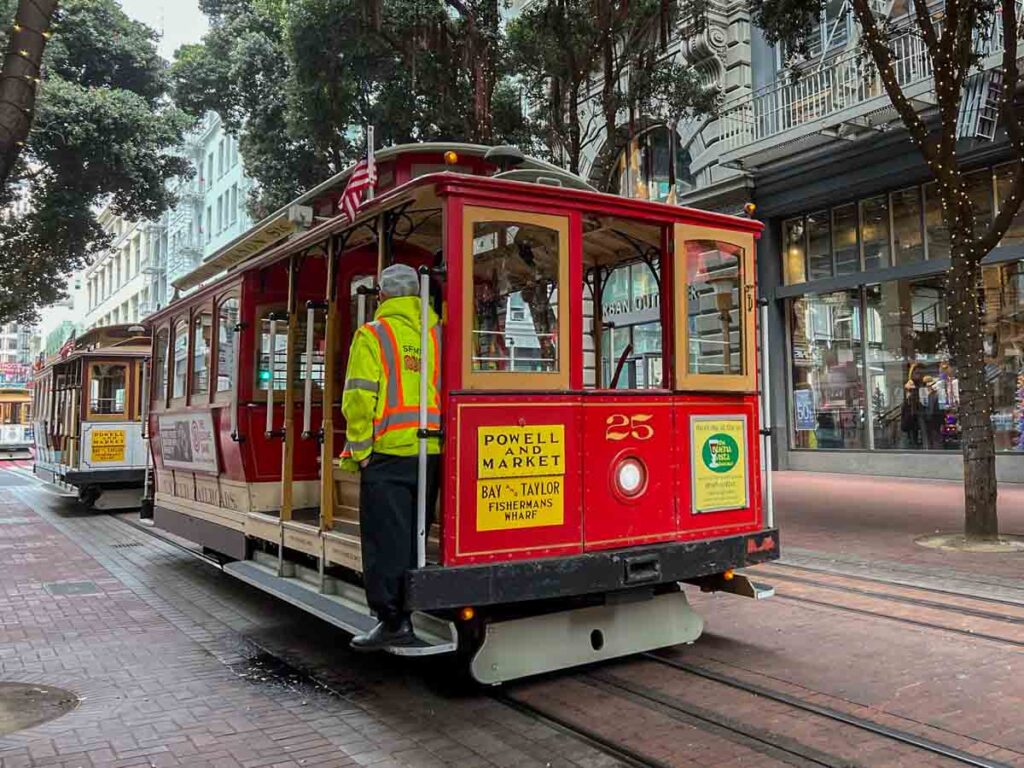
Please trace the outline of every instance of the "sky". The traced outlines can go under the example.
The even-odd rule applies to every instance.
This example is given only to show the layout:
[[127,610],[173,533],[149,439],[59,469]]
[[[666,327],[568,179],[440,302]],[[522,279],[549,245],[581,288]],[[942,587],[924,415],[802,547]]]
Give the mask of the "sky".
[[199,11],[198,0],[120,0],[121,6],[128,15],[147,24],[163,34],[159,46],[159,52],[168,62],[172,59],[174,51],[183,44],[198,42],[208,27],[206,17]]

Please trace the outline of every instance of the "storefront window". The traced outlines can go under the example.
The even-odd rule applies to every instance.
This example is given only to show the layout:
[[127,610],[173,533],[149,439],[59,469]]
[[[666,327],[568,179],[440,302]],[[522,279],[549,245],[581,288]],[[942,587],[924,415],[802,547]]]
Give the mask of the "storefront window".
[[806,225],[808,232],[808,279],[815,280],[833,276],[831,245],[830,217],[828,211],[821,211],[807,216]]
[[984,269],[983,277],[985,316],[984,336],[987,375],[992,393],[992,417],[996,450],[1024,452],[1024,261]]
[[865,270],[872,270],[890,266],[890,242],[889,209],[887,195],[883,195],[861,201],[860,205],[861,223],[861,238],[863,254],[863,265]]
[[[1008,199],[1011,192],[1014,171],[1016,164],[1011,163],[995,168],[996,191],[997,197],[997,208],[1001,209],[1003,202]],[[1019,245],[1024,243],[1024,204],[1018,210],[1018,211],[1001,242],[1001,246]]]
[[991,225],[993,206],[993,186],[991,169],[986,169],[966,175],[965,180],[967,194],[971,201],[975,214],[975,226],[978,231]]
[[805,282],[807,278],[806,273],[806,262],[805,226],[803,218],[787,220],[783,224],[784,274],[785,284],[789,285]]
[[619,157],[615,166],[612,188],[621,196],[663,202],[677,203],[679,196],[695,188],[695,181],[692,175],[690,153],[681,144],[678,133],[664,126],[659,126],[645,132],[630,142],[628,147]]
[[918,186],[892,193],[891,197],[896,267],[923,261],[925,257],[922,227],[922,209],[921,190]]
[[945,259],[950,258],[950,239],[936,185],[934,182],[925,185],[925,203],[927,242],[927,256],[928,260]]
[[792,391],[792,411],[794,419],[793,445],[797,448],[842,449],[862,449],[867,447],[865,436],[866,407],[863,377],[862,327],[859,289],[820,295],[807,295],[791,302]]
[[848,204],[832,209],[833,222],[833,245],[836,274],[841,275],[855,274],[860,271],[860,262],[858,240],[858,216],[856,204]]
[[957,381],[950,359],[944,278],[938,276],[914,281],[889,282],[866,287],[866,304],[869,318],[867,348],[874,445],[875,449],[932,450],[959,448],[956,412],[959,396]]

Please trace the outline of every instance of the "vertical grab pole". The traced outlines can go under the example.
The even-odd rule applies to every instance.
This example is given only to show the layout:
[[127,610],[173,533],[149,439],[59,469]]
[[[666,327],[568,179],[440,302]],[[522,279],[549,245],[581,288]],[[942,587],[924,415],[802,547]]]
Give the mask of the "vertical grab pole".
[[765,526],[769,528],[774,527],[773,485],[771,459],[772,435],[772,424],[768,348],[769,337],[768,328],[768,299],[762,299],[760,311],[761,337],[761,387],[762,433],[764,437],[765,477],[764,489],[765,493]]
[[144,483],[142,501],[140,509],[140,518],[152,518],[152,506],[149,502],[150,488],[150,457],[149,412],[150,397],[149,388],[149,366],[152,358],[147,357],[142,360],[141,369],[140,394],[141,398],[140,408],[141,424],[140,434],[144,451]]
[[428,267],[420,267],[420,317],[421,323],[420,346],[420,361],[418,431],[419,443],[417,497],[417,568],[424,568],[426,561],[426,529],[428,452],[428,382],[431,374],[430,367],[431,358],[429,346],[430,342],[429,324],[429,298],[430,280]]
[[230,417],[231,433],[232,440],[239,441],[238,429],[239,387],[239,358],[240,342],[242,326],[241,322],[236,322],[232,330],[233,338],[232,355],[233,353],[232,368],[232,381],[234,385],[232,388]]
[[307,332],[305,348],[306,357],[304,374],[305,378],[304,387],[303,435],[308,437],[311,433],[312,385],[314,336],[315,328],[315,309],[312,302],[307,302]]
[[274,386],[274,376],[276,365],[276,343],[277,321],[276,315],[272,313],[269,317],[269,342],[268,361],[269,377],[267,382],[265,433],[269,438],[273,430]]

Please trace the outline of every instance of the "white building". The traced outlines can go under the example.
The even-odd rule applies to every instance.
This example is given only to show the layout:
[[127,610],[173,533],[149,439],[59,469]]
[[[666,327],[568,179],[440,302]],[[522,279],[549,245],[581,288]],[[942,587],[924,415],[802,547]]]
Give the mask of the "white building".
[[156,309],[166,293],[165,255],[167,248],[165,227],[161,224],[150,222],[129,222],[115,214],[106,206],[98,217],[100,225],[112,238],[111,246],[91,265],[85,269],[81,276],[86,303],[86,311],[82,327],[86,329],[101,325],[135,323]]
[[192,270],[207,256],[249,229],[252,223],[246,209],[246,201],[253,182],[244,174],[237,139],[225,133],[220,117],[209,111],[194,132],[189,135],[182,151],[197,171],[192,179],[180,182],[174,190],[179,202],[166,216],[168,239],[167,268],[167,283]]

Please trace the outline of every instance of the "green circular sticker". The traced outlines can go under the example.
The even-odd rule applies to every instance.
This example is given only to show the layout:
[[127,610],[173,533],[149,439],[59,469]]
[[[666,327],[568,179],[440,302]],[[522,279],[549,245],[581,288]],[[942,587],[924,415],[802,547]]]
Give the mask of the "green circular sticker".
[[718,433],[708,437],[700,453],[705,466],[713,472],[722,473],[728,472],[736,466],[739,458],[739,448],[734,438],[728,434]]

